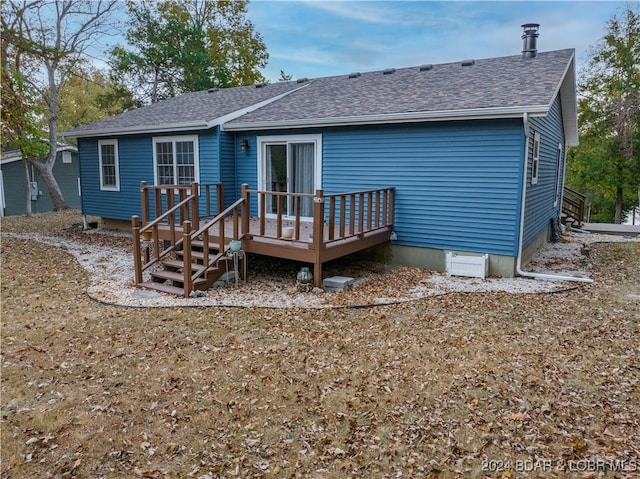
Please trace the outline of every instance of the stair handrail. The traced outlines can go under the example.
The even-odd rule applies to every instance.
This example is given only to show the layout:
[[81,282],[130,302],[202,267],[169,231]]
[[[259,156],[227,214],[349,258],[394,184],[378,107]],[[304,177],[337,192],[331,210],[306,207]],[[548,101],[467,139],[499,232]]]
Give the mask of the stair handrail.
[[134,252],[134,259],[135,279],[136,283],[142,283],[142,273],[159,262],[164,257],[174,250],[176,245],[183,241],[179,240],[168,248],[161,251],[157,248],[152,258],[148,248],[144,250],[145,258],[144,265],[141,258],[142,253],[140,240],[142,232],[152,230],[152,238],[153,244],[157,245],[161,244],[158,232],[158,225],[165,219],[174,213],[179,209],[186,206],[190,202],[195,202],[193,196],[189,196],[146,225],[140,226],[140,218],[136,215],[132,216],[132,229]]
[[[204,257],[203,264],[204,268],[199,268],[195,271],[187,271],[191,268],[183,268],[184,277],[185,294],[188,294],[186,286],[188,284],[193,285],[195,281],[203,275],[227,253],[228,248],[225,243],[224,228],[224,220],[230,213],[234,213],[234,233],[231,239],[238,240],[243,240],[245,232],[240,233],[238,227],[239,216],[237,211],[245,202],[245,198],[240,198],[235,202],[206,223],[200,228],[194,232],[189,232],[189,243],[203,235],[203,251]],[[213,227],[216,223],[220,223],[220,244],[219,252],[211,258],[209,258],[209,229]],[[185,265],[191,264],[191,251],[189,247],[184,249],[183,261]],[[185,238],[187,237],[185,228]],[[177,241],[176,245],[180,244]]]

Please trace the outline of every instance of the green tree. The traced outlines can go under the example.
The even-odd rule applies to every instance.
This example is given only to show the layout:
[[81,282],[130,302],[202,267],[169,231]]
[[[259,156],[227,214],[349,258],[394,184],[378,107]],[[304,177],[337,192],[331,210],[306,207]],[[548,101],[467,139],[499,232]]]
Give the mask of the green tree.
[[87,63],[77,65],[59,89],[59,103],[58,126],[60,131],[70,130],[82,125],[115,115],[129,109],[139,106],[133,99],[132,94],[124,87],[113,82],[108,75],[94,68]]
[[263,80],[259,69],[265,66],[268,56],[261,36],[255,32],[253,24],[246,19],[247,0],[227,1],[189,0],[167,0],[158,2],[128,0],[129,15],[129,29],[126,35],[129,48],[115,47],[111,52],[111,64],[113,75],[124,80],[128,87],[136,94],[136,98],[144,102],[154,102],[187,92],[204,90],[213,87],[227,87],[251,84]]
[[597,214],[596,219],[618,223],[622,222],[624,211],[632,208],[640,198],[640,11],[628,6],[620,15],[615,15],[607,22],[605,35],[594,48],[592,57],[579,82],[579,102],[578,106],[580,129],[579,134],[580,146],[570,152],[568,164],[568,182],[570,186],[587,193]]
[[111,30],[110,15],[118,0],[9,0],[2,2],[2,24],[3,38],[2,44],[3,64],[8,65],[20,73],[28,85],[40,95],[45,106],[45,115],[47,120],[48,154],[43,157],[32,157],[28,160],[34,165],[48,190],[55,211],[68,208],[53,172],[57,151],[58,123],[60,88],[78,63],[82,61],[82,55],[99,36]]

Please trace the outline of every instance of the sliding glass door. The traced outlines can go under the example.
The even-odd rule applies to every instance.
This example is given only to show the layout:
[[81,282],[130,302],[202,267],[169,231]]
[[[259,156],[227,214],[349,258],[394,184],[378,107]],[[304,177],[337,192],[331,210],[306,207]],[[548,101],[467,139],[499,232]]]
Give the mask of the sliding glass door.
[[[261,182],[260,189],[265,191],[313,194],[320,185],[320,137],[306,135],[304,136],[273,138],[259,138],[260,150],[259,166]],[[278,210],[278,202],[279,200],[282,213],[286,216],[294,216],[298,213],[296,209],[296,202],[293,196],[274,196],[267,196],[266,213],[271,214],[276,214]],[[300,217],[313,217],[313,197],[301,197],[300,202]]]

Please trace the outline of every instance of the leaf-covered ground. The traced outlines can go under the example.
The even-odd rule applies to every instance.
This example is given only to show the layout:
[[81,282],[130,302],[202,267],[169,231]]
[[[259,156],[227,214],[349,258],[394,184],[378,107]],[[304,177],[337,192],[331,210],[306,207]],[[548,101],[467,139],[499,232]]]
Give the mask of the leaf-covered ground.
[[[310,311],[297,310],[200,308],[132,309],[102,305],[86,297],[87,275],[67,252],[30,240],[2,238],[2,289],[1,478],[81,477],[86,478],[229,478],[234,477],[303,478],[387,477],[482,478],[513,477],[640,478],[640,243],[597,244],[591,253],[595,283],[557,294],[456,293],[394,306]],[[64,216],[50,215],[46,226],[32,221],[3,222],[3,230],[51,233],[68,226]]]

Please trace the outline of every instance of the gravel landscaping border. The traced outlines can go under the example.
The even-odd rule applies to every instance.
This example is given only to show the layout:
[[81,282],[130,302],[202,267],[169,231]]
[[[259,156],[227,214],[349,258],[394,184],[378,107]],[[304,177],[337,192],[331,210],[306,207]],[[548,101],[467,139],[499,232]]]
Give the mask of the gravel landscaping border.
[[[355,277],[354,289],[342,292],[298,292],[295,288],[295,274],[298,263],[270,258],[249,257],[249,281],[206,290],[188,299],[137,288],[133,285],[133,262],[131,249],[128,245],[130,234],[112,230],[97,229],[57,235],[37,233],[20,233],[2,232],[3,236],[26,240],[38,241],[64,250],[73,255],[89,276],[88,295],[94,300],[112,305],[147,308],[160,307],[252,307],[315,309],[345,307],[362,307],[400,303],[453,292],[553,293],[580,286],[577,282],[532,279],[523,277],[507,278],[490,277],[486,279],[455,277],[415,267],[399,267],[387,272],[381,264],[345,260],[336,266],[325,270],[325,275],[337,274]],[[547,243],[527,266],[526,270],[541,273],[588,277],[591,266],[589,257],[581,252],[583,246],[602,242],[640,241],[640,239],[609,235],[570,232],[565,234],[559,243]]]

